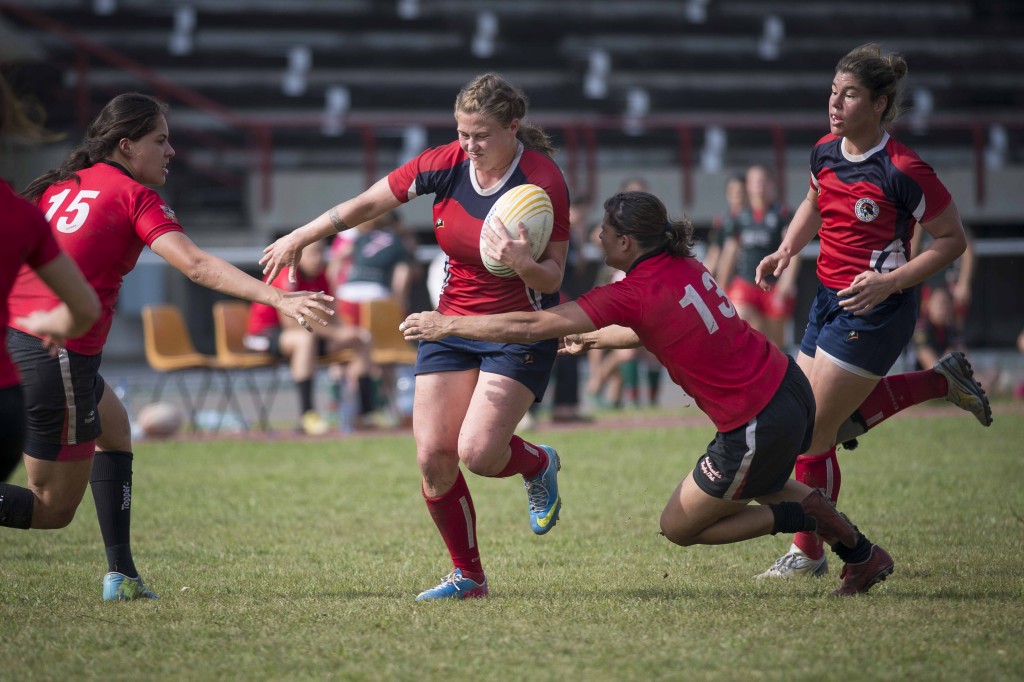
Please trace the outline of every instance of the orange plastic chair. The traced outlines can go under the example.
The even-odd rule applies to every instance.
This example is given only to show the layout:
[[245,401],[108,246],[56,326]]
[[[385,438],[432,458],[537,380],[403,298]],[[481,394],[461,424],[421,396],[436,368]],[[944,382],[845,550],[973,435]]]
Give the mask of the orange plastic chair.
[[[197,431],[196,416],[204,403],[212,378],[212,371],[218,366],[215,358],[198,352],[195,348],[180,309],[173,305],[146,305],[142,311],[145,353],[149,366],[160,375],[152,397],[153,402],[159,401],[167,379],[174,375],[178,391],[185,405],[191,429]],[[199,388],[194,395],[188,388],[186,377],[189,372],[198,372],[201,376]]]

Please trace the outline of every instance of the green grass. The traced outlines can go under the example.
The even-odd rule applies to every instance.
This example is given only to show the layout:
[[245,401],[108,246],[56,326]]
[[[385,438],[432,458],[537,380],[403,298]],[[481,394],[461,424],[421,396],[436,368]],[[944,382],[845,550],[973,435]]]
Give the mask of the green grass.
[[664,502],[711,437],[710,427],[542,432],[536,439],[556,445],[563,457],[561,484],[565,506],[559,526],[544,538],[531,535],[520,481],[469,478],[478,513],[480,542],[492,598],[475,602],[416,603],[413,596],[451,570],[446,553],[420,497],[412,438],[390,435],[330,442],[238,441],[142,443],[136,449],[134,549],[147,583],[164,598],[154,603],[102,603],[103,553],[89,495],[71,527],[60,531],[0,532],[0,680],[134,679],[573,680],[1020,680],[1024,662],[1024,571],[1021,566],[1024,531],[1024,419],[1018,414],[1000,416],[987,431],[959,411],[945,416],[896,419],[866,437],[856,452],[843,453],[843,509],[896,559],[896,574],[865,597],[838,600],[827,596],[838,582],[837,566],[826,579],[763,583],[751,579],[788,547],[789,537],[763,538],[731,546],[679,548],[657,536],[658,520]]

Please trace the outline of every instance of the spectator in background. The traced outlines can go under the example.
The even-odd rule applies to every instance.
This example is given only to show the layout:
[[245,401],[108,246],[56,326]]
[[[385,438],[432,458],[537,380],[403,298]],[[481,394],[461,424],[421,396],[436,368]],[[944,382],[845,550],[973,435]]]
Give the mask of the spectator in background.
[[[343,377],[348,387],[358,387],[360,415],[364,417],[373,408],[370,359],[371,340],[368,332],[336,317],[326,326],[313,328],[312,335],[293,320],[279,313],[272,307],[258,303],[252,303],[244,345],[251,350],[268,353],[289,359],[291,376],[297,389],[301,430],[308,435],[324,435],[330,428],[328,422],[315,409],[315,380],[321,356],[343,349],[353,349],[356,358],[347,364]],[[324,241],[318,241],[304,250],[297,269],[295,282],[290,281],[288,268],[283,269],[272,282],[272,286],[287,292],[302,290],[321,291],[329,286],[325,272]],[[350,392],[349,400],[354,400],[355,396]]]
[[703,263],[708,270],[724,287],[726,283],[719,278],[718,271],[724,239],[725,229],[731,229],[734,221],[738,219],[741,213],[747,205],[746,185],[744,175],[738,173],[729,176],[726,181],[725,188],[726,207],[724,212],[713,216],[711,228],[708,235],[708,243],[707,250]]
[[[962,333],[972,300],[973,279],[976,267],[976,261],[973,234],[969,226],[963,226],[967,245],[963,254],[947,267],[934,274],[922,284],[921,291],[922,314],[931,291],[938,288],[946,288],[951,297],[953,324],[959,332]],[[925,230],[917,230],[911,242],[911,253],[915,257],[929,247],[933,239]]]
[[[339,282],[334,291],[339,304],[339,313],[352,325],[361,325],[361,305],[366,302],[393,299],[398,302],[404,312],[408,312],[410,289],[414,263],[413,255],[407,247],[406,240],[395,230],[399,225],[398,212],[393,211],[364,223],[344,234],[354,234],[353,238],[346,239],[336,238],[332,245],[328,267],[329,280]],[[375,383],[379,382],[390,403],[394,403],[396,375],[393,365],[375,369]],[[342,399],[339,389],[341,385],[340,368],[332,366],[332,400],[336,406]],[[343,267],[345,271],[345,278],[330,277],[330,273],[340,271]],[[376,395],[376,389],[370,395]]]
[[360,307],[363,302],[393,298],[407,311],[410,291],[413,257],[404,240],[394,229],[398,215],[393,211],[357,226],[351,239],[336,239],[332,245],[328,269],[329,274],[345,268],[345,278],[330,278],[337,283],[334,293],[339,302],[339,311],[346,320],[358,325]]
[[955,323],[953,299],[948,289],[943,286],[931,290],[927,300],[923,306],[923,314],[919,319],[912,343],[917,369],[928,369],[936,365],[942,356],[953,351],[965,349],[959,330]]
[[773,277],[771,291],[762,290],[755,282],[756,269],[761,260],[778,248],[791,218],[791,211],[775,199],[773,182],[766,168],[755,164],[747,170],[745,177],[745,192],[749,203],[723,228],[723,245],[716,280],[725,289],[741,317],[767,336],[780,349],[785,349],[786,325],[791,321],[795,307],[795,284],[799,269],[799,258],[795,259],[776,282]]
[[[588,218],[591,208],[591,199],[585,195],[579,195],[571,200],[569,209],[570,235],[565,272],[559,301],[564,302],[577,298],[589,289],[589,283],[585,280],[587,265],[583,250],[588,238]],[[579,366],[583,358],[578,355],[560,355],[555,359],[554,372],[554,391],[551,418],[553,422],[560,423],[589,422],[591,418],[580,413],[580,387]]]

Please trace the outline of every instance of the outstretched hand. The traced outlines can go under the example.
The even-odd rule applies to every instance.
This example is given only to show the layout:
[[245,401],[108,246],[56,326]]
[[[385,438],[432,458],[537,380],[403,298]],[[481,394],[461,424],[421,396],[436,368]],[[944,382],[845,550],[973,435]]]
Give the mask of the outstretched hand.
[[409,341],[437,341],[450,335],[443,328],[446,316],[435,311],[426,311],[418,313],[411,313],[399,326],[399,330],[404,334],[404,338]]
[[279,303],[276,307],[279,312],[294,319],[308,332],[313,332],[312,322],[324,327],[328,326],[328,318],[335,314],[334,308],[328,304],[334,301],[334,297],[321,292],[298,291],[285,293],[283,292]]
[[575,334],[564,337],[562,344],[556,352],[561,355],[581,355],[586,353],[593,348],[595,344],[592,340],[588,340],[584,334]]
[[302,250],[307,245],[293,232],[282,237],[264,249],[262,258],[258,262],[263,268],[264,282],[273,282],[278,273],[285,267],[289,268],[289,280],[292,284],[297,282],[297,269]]

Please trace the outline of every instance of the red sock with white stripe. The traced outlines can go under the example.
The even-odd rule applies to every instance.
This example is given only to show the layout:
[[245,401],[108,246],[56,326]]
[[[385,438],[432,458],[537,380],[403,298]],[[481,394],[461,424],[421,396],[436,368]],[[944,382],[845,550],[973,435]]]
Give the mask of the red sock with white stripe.
[[[833,502],[837,501],[841,485],[841,476],[835,446],[824,453],[813,455],[801,455],[797,457],[795,469],[795,479],[813,488],[821,488]],[[793,543],[805,554],[810,558],[816,560],[821,558],[823,554],[823,545],[816,533],[800,532],[794,535]]]
[[944,376],[932,370],[924,370],[897,375],[883,377],[857,410],[866,429],[871,429],[895,414],[907,408],[927,401],[946,397],[948,390],[947,380]]
[[482,584],[484,576],[477,543],[475,510],[469,490],[461,470],[459,470],[458,477],[450,490],[435,498],[430,498],[423,494],[428,510],[446,545],[455,568],[461,569],[463,576]]
[[492,477],[499,478],[504,478],[519,474],[528,480],[535,478],[540,475],[548,463],[548,456],[545,450],[524,440],[518,436],[513,436],[509,443],[511,451],[509,460],[505,467]]

